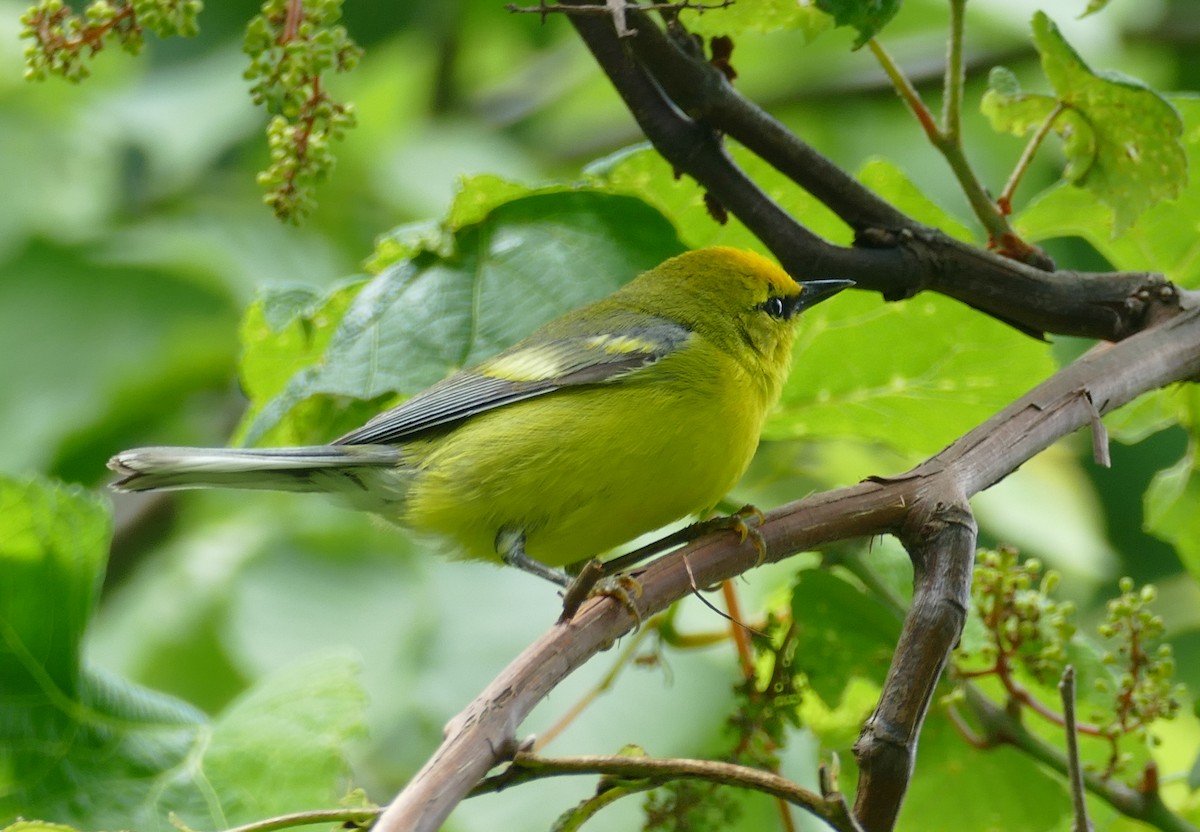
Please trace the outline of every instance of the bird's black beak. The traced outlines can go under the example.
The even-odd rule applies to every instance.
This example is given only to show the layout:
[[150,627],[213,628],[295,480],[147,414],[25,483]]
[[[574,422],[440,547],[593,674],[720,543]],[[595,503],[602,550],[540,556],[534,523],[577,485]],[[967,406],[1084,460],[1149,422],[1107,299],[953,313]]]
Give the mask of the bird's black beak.
[[855,285],[855,281],[846,279],[819,279],[801,281],[802,292],[797,299],[794,312],[799,313],[831,297],[845,289]]

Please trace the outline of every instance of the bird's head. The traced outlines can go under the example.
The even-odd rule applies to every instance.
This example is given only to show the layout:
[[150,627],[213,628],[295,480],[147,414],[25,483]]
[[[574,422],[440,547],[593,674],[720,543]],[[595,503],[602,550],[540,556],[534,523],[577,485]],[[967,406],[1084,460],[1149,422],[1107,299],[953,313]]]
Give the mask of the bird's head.
[[853,285],[853,281],[841,279],[820,279],[797,282],[776,264],[757,253],[728,247],[711,247],[688,252],[666,261],[643,275],[630,286],[651,301],[651,307],[645,309],[683,323],[735,355],[749,354],[772,370],[785,374],[789,364],[796,323],[801,312]]

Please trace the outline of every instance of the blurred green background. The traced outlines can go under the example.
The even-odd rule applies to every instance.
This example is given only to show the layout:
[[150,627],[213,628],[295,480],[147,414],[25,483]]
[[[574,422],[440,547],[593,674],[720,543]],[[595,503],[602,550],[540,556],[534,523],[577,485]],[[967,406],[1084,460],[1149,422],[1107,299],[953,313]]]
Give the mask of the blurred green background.
[[[332,79],[335,96],[355,102],[359,124],[338,147],[335,175],[317,194],[319,209],[302,227],[281,226],[261,203],[253,173],[266,165],[263,119],[246,97],[239,37],[254,3],[211,3],[196,40],[150,41],[142,59],[106,51],[82,86],[21,81],[20,4],[3,0],[0,7],[0,438],[0,469],[11,474],[35,471],[100,489],[109,478],[103,462],[116,450],[143,444],[225,444],[245,407],[236,376],[241,312],[263,287],[329,287],[359,273],[379,234],[443,215],[463,174],[492,173],[530,184],[577,177],[583,166],[640,140],[635,125],[565,21],[508,14],[499,2],[347,3],[344,23],[367,53],[353,75]],[[117,523],[109,575],[89,646],[97,663],[216,713],[254,680],[312,655],[349,650],[361,660],[371,734],[356,750],[357,781],[383,801],[436,746],[443,723],[555,618],[558,600],[552,591],[508,570],[429,557],[422,543],[312,497],[189,493],[114,497]],[[1182,455],[1187,437],[1176,428],[1114,450],[1111,470],[1094,467],[1086,437],[1073,437],[976,500],[984,542],[1009,542],[1061,569],[1086,621],[1123,574],[1157,582],[1184,682],[1200,687],[1200,595],[1170,546],[1142,532],[1141,499],[1153,474]],[[964,199],[867,52],[849,52],[852,34],[836,30],[807,45],[800,34],[741,36],[733,57],[739,87],[841,165],[856,171],[878,155],[893,161],[949,212],[970,225]],[[562,739],[563,752],[612,753],[613,725],[655,754],[697,754],[716,741],[734,677],[730,648],[670,656],[670,673],[632,670]],[[1051,10],[1070,41],[1094,66],[1117,68],[1163,90],[1200,90],[1200,4],[1114,0],[1106,12],[1077,22],[1083,1]],[[907,461],[871,443],[832,443],[816,451],[783,440],[766,445],[741,495],[765,508],[822,487],[901,470]],[[1036,3],[977,0],[970,5],[968,102],[978,102],[990,66],[1001,62],[1040,89],[1027,23]],[[944,52],[944,3],[910,1],[882,41],[935,101]],[[468,803],[456,814],[458,829],[543,828],[566,803],[542,801],[536,787]],[[998,190],[1022,142],[994,134],[969,105],[966,142],[983,178]],[[556,692],[526,728],[544,729],[608,668],[603,657]],[[761,570],[743,584],[749,609],[789,581],[792,567]],[[1103,258],[1078,239],[1048,245],[1062,266],[1104,268]],[[1054,180],[1062,160],[1049,148],[1018,193],[1018,204]],[[812,742],[789,749],[790,775],[812,782]],[[886,541],[875,552],[880,569],[904,572],[903,557]],[[701,630],[722,623],[692,604],[682,621]],[[1056,338],[1053,354],[1064,361],[1087,345]],[[940,788],[917,773],[914,806]],[[580,797],[592,787],[581,782],[564,787]],[[850,714],[843,727],[852,736],[860,715]]]

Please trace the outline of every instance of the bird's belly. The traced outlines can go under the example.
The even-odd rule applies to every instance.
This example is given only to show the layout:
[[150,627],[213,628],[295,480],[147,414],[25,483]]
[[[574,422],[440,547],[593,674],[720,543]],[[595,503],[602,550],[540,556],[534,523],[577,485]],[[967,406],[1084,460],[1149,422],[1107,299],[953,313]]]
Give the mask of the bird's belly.
[[413,444],[409,449],[417,469],[401,520],[405,525],[449,538],[469,557],[495,558],[495,539],[500,530],[513,529],[524,532],[527,555],[554,567],[603,553],[632,538],[712,506],[735,485],[755,452],[762,419],[762,408],[728,393],[719,401],[700,391],[671,389],[662,383],[651,387],[575,389],[567,395],[553,394],[477,416],[438,440]]

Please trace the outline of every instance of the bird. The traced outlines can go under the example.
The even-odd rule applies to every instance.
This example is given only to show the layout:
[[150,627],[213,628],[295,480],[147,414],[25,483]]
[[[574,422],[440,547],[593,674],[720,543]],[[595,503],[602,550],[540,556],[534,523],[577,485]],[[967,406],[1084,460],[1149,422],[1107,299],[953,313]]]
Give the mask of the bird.
[[472,367],[462,369],[326,445],[276,448],[144,447],[117,453],[107,465],[121,476],[111,485],[122,492],[216,487],[326,493],[417,533],[448,542],[451,556],[500,561],[567,587],[565,567],[602,555],[639,536],[715,507],[739,481],[757,449],[765,418],[778,399],[791,365],[795,328],[801,312],[854,284],[838,277],[797,281],[763,255],[726,246],[686,251],[641,274],[610,295],[554,319],[514,345]]

